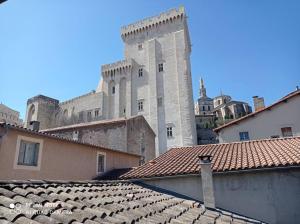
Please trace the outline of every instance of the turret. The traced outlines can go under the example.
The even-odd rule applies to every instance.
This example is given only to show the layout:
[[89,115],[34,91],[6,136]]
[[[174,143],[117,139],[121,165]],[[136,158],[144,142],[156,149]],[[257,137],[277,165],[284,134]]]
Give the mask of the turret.
[[40,124],[40,129],[44,129],[49,128],[51,121],[51,116],[58,107],[59,101],[55,99],[46,96],[40,95],[35,96],[35,97],[28,99],[27,104],[27,108],[25,120],[25,126],[26,128],[30,128],[30,123],[33,121],[38,121]]

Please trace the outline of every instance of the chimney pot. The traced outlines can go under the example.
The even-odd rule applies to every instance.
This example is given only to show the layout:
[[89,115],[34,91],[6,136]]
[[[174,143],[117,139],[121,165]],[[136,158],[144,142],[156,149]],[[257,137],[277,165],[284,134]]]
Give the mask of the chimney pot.
[[210,155],[201,155],[199,156],[198,156],[200,160],[200,164],[202,164],[211,163],[212,159],[212,156]]
[[40,122],[38,121],[30,121],[30,126],[33,131],[39,131]]

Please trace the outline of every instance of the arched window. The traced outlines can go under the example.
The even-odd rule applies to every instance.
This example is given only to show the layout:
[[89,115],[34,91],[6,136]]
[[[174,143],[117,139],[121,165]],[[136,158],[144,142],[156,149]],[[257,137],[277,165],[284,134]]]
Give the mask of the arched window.
[[68,116],[68,110],[66,108],[63,112],[64,119],[65,118],[69,117]]
[[32,121],[33,120],[33,116],[35,112],[35,107],[33,104],[29,107],[28,116],[28,122]]

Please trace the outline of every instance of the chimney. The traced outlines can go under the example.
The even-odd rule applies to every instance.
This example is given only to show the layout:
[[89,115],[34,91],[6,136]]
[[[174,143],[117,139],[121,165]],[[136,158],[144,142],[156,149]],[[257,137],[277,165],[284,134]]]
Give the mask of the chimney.
[[260,110],[264,108],[265,108],[264,99],[263,97],[253,96],[253,102],[255,110],[256,111]]
[[34,131],[39,131],[40,122],[38,121],[30,121],[30,128]]
[[204,156],[199,156],[200,161],[201,175],[202,188],[203,192],[203,196],[204,206],[210,208],[215,208],[215,201],[213,183],[212,173],[211,164],[212,156],[210,155],[202,155]]
[[79,139],[79,131],[75,130],[74,129],[72,139],[76,141],[80,140]]

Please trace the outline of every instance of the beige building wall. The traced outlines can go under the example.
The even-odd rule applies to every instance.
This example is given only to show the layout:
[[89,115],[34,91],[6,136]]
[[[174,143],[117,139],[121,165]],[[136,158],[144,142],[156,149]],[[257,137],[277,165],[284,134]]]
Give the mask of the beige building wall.
[[[51,138],[13,129],[8,129],[0,128],[0,156],[0,180],[14,179],[18,180],[29,179],[34,179],[71,180],[86,180],[94,178],[97,174],[97,153],[105,154],[106,161],[105,172],[113,169],[134,167],[139,165],[140,156],[130,154],[107,149],[80,144],[68,141]],[[18,149],[17,145],[19,137],[24,138],[31,138],[40,142],[40,149],[39,153],[40,159],[40,163],[38,168],[27,167],[23,168],[16,165],[16,161]]]
[[268,110],[263,111],[257,114],[253,117],[248,118],[235,124],[222,129],[218,133],[220,143],[223,143],[240,141],[239,134],[241,132],[248,132],[250,140],[270,138],[271,136],[275,136],[282,137],[281,128],[288,127],[292,127],[293,136],[300,136],[300,95],[298,95]]

